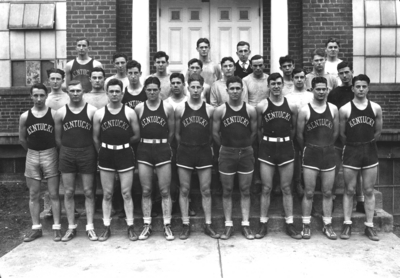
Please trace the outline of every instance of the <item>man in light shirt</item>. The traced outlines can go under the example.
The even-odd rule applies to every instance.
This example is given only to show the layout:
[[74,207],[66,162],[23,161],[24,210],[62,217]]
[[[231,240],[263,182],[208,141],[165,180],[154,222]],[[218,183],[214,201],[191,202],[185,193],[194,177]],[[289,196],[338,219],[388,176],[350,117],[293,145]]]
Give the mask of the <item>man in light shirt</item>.
[[248,92],[248,103],[253,106],[256,107],[260,101],[269,97],[269,91],[267,79],[268,79],[268,74],[264,73],[265,66],[263,57],[259,55],[256,55],[251,58],[250,62],[250,66],[253,72],[244,78],[243,77],[243,82],[247,88]]
[[306,75],[306,89],[311,91],[312,89],[312,79],[316,77],[324,77],[327,81],[328,92],[329,91],[330,91],[338,86],[337,78],[333,75],[329,73],[325,73],[326,53],[324,49],[317,49],[312,53],[311,57],[311,61],[313,66],[313,71],[310,73]]

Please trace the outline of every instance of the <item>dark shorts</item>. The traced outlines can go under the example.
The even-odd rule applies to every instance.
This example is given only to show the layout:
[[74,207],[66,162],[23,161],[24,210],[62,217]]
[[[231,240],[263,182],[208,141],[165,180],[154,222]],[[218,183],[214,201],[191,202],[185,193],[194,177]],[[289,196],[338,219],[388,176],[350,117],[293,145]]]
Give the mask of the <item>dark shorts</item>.
[[336,167],[336,154],[334,146],[329,146],[321,147],[313,145],[306,144],[303,151],[303,156],[302,167],[325,172],[334,170]]
[[61,173],[75,173],[90,174],[95,173],[97,168],[96,161],[96,153],[95,149],[93,145],[87,147],[81,148],[71,148],[63,146],[61,147],[59,155],[59,169]]
[[51,178],[59,175],[58,168],[58,154],[56,148],[52,148],[44,150],[39,151],[28,149],[26,158],[25,171],[24,175],[28,178],[38,180]]
[[171,163],[172,155],[172,151],[170,145],[167,143],[154,144],[152,143],[145,143],[141,142],[138,147],[137,158],[138,163],[146,164],[152,166],[160,166],[166,164]]
[[98,166],[100,170],[109,171],[125,172],[134,169],[135,161],[135,156],[133,151],[131,147],[125,149],[117,150],[112,150],[105,148],[101,147],[98,156]]
[[282,166],[290,163],[294,161],[294,150],[293,141],[281,142],[269,142],[262,139],[259,150],[258,160],[272,166]]
[[212,158],[211,145],[207,144],[199,146],[191,146],[180,144],[177,151],[177,166],[180,167],[192,170],[195,168],[198,169],[203,169],[212,167]]
[[356,145],[346,144],[343,150],[342,159],[344,168],[348,168],[356,170],[366,169],[375,167],[379,164],[378,159],[378,154],[376,142],[374,141],[363,144]]
[[254,169],[254,164],[255,160],[253,152],[253,148],[251,146],[243,148],[233,148],[229,147],[221,146],[219,153],[219,160],[218,158],[219,166],[219,173],[226,175],[233,175],[237,173],[242,174],[249,174],[253,173]]

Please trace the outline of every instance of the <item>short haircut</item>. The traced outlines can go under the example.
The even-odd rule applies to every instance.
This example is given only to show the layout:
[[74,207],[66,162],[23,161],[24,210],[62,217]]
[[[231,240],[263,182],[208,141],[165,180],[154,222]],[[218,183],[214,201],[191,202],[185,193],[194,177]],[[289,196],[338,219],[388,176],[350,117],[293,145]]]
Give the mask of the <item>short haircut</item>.
[[330,38],[326,41],[325,46],[327,47],[329,43],[335,43],[339,46],[337,47],[340,47],[340,43],[339,40],[333,37]]
[[178,78],[183,82],[181,83],[185,83],[185,78],[183,74],[181,73],[179,73],[175,72],[171,74],[169,79],[170,79],[171,82],[173,78]]
[[311,84],[313,89],[315,88],[317,84],[324,83],[327,87],[327,79],[325,77],[321,77],[319,76],[314,78],[313,77]]
[[77,39],[76,38],[76,43],[78,43],[80,41],[86,41],[88,46],[90,45],[89,39],[85,38],[86,37],[82,37]]
[[123,84],[121,80],[114,78],[110,80],[107,84],[106,91],[108,92],[109,85],[110,86],[118,85],[121,89],[122,92],[123,90]]
[[71,80],[68,85],[67,88],[68,91],[70,85],[71,86],[75,86],[80,84],[83,89],[82,84],[80,80]]
[[144,88],[146,88],[148,85],[153,84],[157,85],[159,89],[161,87],[161,83],[159,79],[158,78],[154,76],[151,76],[146,79],[144,84]]
[[283,82],[283,78],[281,74],[277,72],[274,73],[271,74],[271,76],[270,74],[267,80],[269,86],[270,82],[271,81],[275,81],[280,78],[282,79],[282,83]]
[[63,80],[65,77],[65,72],[63,70],[55,68],[52,68],[48,70],[47,71],[48,78],[50,78],[50,75],[53,73],[57,73],[61,75]]
[[155,61],[160,58],[165,57],[167,62],[169,61],[169,56],[165,53],[167,52],[161,51],[157,51],[159,52],[156,52],[153,58],[154,60]]
[[250,44],[248,42],[244,41],[239,41],[237,45],[237,49],[239,46],[246,46],[247,45],[250,50]]
[[367,75],[363,74],[360,74],[358,75],[354,77],[353,76],[352,82],[352,86],[354,86],[357,81],[366,81],[369,86],[370,82],[370,78]]
[[34,89],[37,89],[44,90],[46,95],[48,94],[48,90],[46,86],[44,84],[40,83],[37,83],[33,85],[32,86],[30,89],[30,94],[32,95]]
[[303,68],[297,67],[292,71],[292,77],[294,77],[294,75],[295,75],[302,72],[303,72],[305,76],[306,74],[306,72]]
[[295,64],[293,59],[292,59],[290,55],[288,55],[280,57],[279,62],[280,66],[281,66],[285,63],[292,63],[293,65]]
[[196,74],[193,74],[189,77],[188,82],[189,87],[191,83],[197,81],[199,82],[202,87],[204,84],[204,79],[200,74],[194,73]]
[[104,69],[100,67],[95,67],[90,71],[90,75],[89,75],[91,78],[92,74],[92,73],[97,72],[102,72],[104,78],[106,77]]
[[221,65],[223,65],[226,61],[230,61],[235,64],[235,63],[233,58],[229,56],[230,57],[223,57],[221,60]]
[[232,76],[228,78],[226,82],[226,87],[229,88],[229,84],[234,83],[240,83],[242,88],[243,88],[243,82],[241,78],[237,76]]
[[250,60],[250,64],[252,65],[252,61],[261,59],[265,59],[260,55],[255,55],[253,56],[252,56]]
[[198,46],[202,43],[206,43],[210,48],[210,41],[206,38],[201,38],[197,40],[196,47],[200,47]]
[[121,57],[125,59],[125,61],[128,61],[128,58],[126,54],[119,52],[115,52],[117,53],[114,53],[113,57],[113,61],[114,63],[116,59]]
[[198,63],[201,69],[203,68],[203,62],[200,60],[196,58],[192,58],[194,59],[189,60],[188,65],[189,68],[192,64],[197,63]]
[[339,70],[344,68],[349,67],[350,70],[353,70],[352,64],[344,61],[340,62],[337,66],[337,70],[339,71]]
[[141,71],[141,64],[135,60],[131,60],[127,62],[126,66],[126,70],[128,70],[136,67],[136,69],[137,67],[140,73]]
[[313,60],[316,55],[323,57],[326,57],[326,53],[324,49],[320,48],[319,49],[315,49],[311,54],[311,60]]

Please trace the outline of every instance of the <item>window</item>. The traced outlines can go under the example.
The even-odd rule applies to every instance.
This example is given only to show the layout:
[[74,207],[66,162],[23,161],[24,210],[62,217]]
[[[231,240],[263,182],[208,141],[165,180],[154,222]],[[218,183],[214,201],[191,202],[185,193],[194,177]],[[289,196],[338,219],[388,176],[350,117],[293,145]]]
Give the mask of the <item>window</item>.
[[55,4],[10,4],[10,12],[9,23],[9,29],[15,30],[16,29],[54,29]]

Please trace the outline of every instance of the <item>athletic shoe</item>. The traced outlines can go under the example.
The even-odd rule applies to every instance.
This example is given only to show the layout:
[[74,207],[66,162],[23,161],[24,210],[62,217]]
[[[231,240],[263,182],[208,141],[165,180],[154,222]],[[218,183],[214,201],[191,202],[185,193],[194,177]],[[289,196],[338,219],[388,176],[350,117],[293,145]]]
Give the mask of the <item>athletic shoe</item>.
[[98,240],[102,242],[108,240],[108,239],[111,235],[111,231],[110,226],[104,226],[104,230],[105,229],[98,239]]
[[168,225],[164,225],[164,235],[166,239],[166,240],[170,241],[174,240],[174,236],[172,230],[171,232],[171,228],[170,224],[166,224]]
[[374,228],[372,227],[366,227],[365,230],[365,235],[371,240],[375,241],[379,241],[379,238]]
[[344,224],[343,227],[342,232],[340,236],[341,239],[345,239],[345,240],[350,238],[351,234],[352,228],[351,224]]
[[30,234],[26,235],[24,238],[24,242],[30,242],[40,237],[42,237],[42,229],[35,229],[31,231]]
[[185,240],[189,238],[190,234],[190,225],[188,224],[183,224],[182,226],[182,230],[180,235],[179,238],[183,240]]
[[56,243],[57,242],[61,241],[62,236],[61,231],[60,229],[54,229],[53,232],[53,239]]
[[152,232],[152,228],[151,224],[144,224],[142,230],[141,234],[139,235],[139,239],[142,240],[146,240],[150,236]]
[[303,239],[310,239],[311,237],[311,231],[310,224],[303,224],[303,228],[301,234]]
[[249,240],[253,240],[254,238],[253,232],[252,231],[249,226],[242,226],[242,233],[245,238]]
[[261,239],[267,235],[267,223],[260,223],[259,230],[256,234],[255,237],[257,239]]
[[290,236],[291,238],[296,239],[302,239],[302,235],[297,231],[296,230],[294,227],[293,223],[289,223],[291,224],[286,224],[286,234]]
[[87,236],[90,241],[97,241],[98,239],[98,237],[93,229],[91,230],[87,230],[86,232]]
[[129,240],[134,241],[138,240],[138,238],[134,231],[134,227],[133,225],[129,225],[127,230],[128,238]]
[[204,233],[212,238],[217,239],[221,238],[220,237],[220,234],[217,233],[212,229],[211,224],[205,224],[204,227]]
[[66,242],[71,240],[75,237],[76,233],[76,229],[68,229],[65,234],[62,238],[61,241]]
[[220,238],[223,240],[227,240],[228,239],[233,235],[234,231],[233,226],[225,226],[224,232],[223,233]]
[[335,240],[337,239],[337,236],[335,232],[334,232],[331,224],[327,224],[326,226],[325,224],[322,230],[322,231],[326,236],[328,239]]

